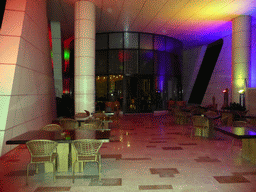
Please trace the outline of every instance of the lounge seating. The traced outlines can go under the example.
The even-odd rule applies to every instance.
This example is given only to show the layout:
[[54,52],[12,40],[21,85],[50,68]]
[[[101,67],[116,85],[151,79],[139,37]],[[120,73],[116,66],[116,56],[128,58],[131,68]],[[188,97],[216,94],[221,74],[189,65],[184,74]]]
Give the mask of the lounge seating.
[[[52,163],[53,167],[53,177],[54,183],[56,180],[56,174],[55,176],[56,169],[55,165],[57,164],[58,160],[58,156],[56,152],[55,154],[54,151],[56,148],[58,144],[57,142],[49,140],[33,140],[26,143],[27,147],[28,148],[31,155],[31,159],[29,164],[27,165],[27,169],[26,184],[28,185],[29,166],[31,164],[36,164],[36,174],[38,171],[38,164],[43,163]],[[56,164],[54,162],[55,159]]]
[[72,170],[73,180],[73,184],[74,182],[75,175],[74,174],[75,170],[75,166],[77,162],[83,163],[90,162],[96,162],[98,165],[99,180],[101,180],[101,156],[99,152],[100,147],[102,146],[102,142],[98,140],[88,139],[83,139],[79,140],[75,140],[72,144],[73,145],[76,152],[76,158],[73,164]]

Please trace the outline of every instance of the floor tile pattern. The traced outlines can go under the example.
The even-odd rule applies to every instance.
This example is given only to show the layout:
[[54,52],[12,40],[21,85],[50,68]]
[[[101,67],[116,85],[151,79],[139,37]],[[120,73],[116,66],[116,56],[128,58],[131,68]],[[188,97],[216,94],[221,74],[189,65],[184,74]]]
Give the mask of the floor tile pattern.
[[183,150],[183,148],[181,147],[162,147],[163,150]]
[[141,185],[140,187],[139,185],[139,190],[156,190],[159,189],[157,190],[162,189],[172,189],[174,188],[170,185]]
[[45,173],[39,169],[39,174],[35,174],[35,170],[31,169],[29,181],[29,186],[25,186],[26,171],[26,167],[30,159],[29,152],[25,145],[20,145],[0,158],[0,191],[7,192],[11,191],[24,192],[49,191],[92,192],[98,191],[111,192],[126,192],[151,191],[168,192],[172,191],[179,192],[256,192],[256,166],[241,157],[241,142],[236,140],[236,144],[231,151],[232,138],[219,132],[216,133],[214,138],[208,139],[197,137],[190,138],[191,125],[176,125],[172,116],[168,114],[127,114],[110,125],[111,131],[111,139],[109,143],[104,143],[100,151],[102,158],[102,168],[101,181],[98,180],[98,174],[97,165],[88,163],[85,166],[84,172],[76,174],[74,184],[72,181],[72,175],[71,170],[57,173],[56,182],[55,184],[52,179],[52,173]]
[[88,185],[90,186],[121,186],[122,184],[122,179],[120,178],[109,178],[107,179],[103,179],[100,181],[98,181],[97,179],[90,181],[92,182]]
[[209,157],[197,157],[199,158],[194,160],[197,162],[219,162],[221,161],[217,159],[213,159]]
[[55,192],[59,191],[63,192],[64,191],[70,191],[71,187],[39,187],[34,191],[37,192],[44,192],[51,191],[49,192],[57,191]]
[[157,174],[161,177],[174,177],[174,174],[179,174],[179,171],[175,168],[150,168],[150,173],[153,174]]
[[220,183],[248,183],[251,182],[242,176],[214,176],[215,179]]

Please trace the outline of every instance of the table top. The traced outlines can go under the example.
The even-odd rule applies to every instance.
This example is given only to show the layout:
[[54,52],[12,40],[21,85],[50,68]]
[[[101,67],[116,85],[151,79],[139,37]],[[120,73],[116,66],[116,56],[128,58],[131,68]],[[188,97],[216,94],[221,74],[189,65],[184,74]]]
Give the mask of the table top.
[[214,127],[214,129],[221,132],[238,139],[249,139],[256,138],[256,127],[254,126],[237,127],[229,126],[222,126],[220,127]]
[[101,140],[104,142],[108,142],[109,140],[109,130],[86,130],[76,129],[78,130],[60,131],[49,131],[39,130],[29,131],[11,139],[7,141],[6,140],[6,144],[24,144],[29,141],[31,140],[44,139],[51,140],[55,141],[59,143],[70,143],[74,140],[81,139],[96,139]]

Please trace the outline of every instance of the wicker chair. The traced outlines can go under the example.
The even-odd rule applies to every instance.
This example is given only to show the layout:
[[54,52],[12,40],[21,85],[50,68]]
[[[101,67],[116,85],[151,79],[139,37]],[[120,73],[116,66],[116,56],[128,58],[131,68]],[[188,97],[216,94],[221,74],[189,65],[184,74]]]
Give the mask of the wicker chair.
[[218,116],[218,113],[214,111],[208,110],[210,111],[205,112],[204,115],[208,117],[214,117]]
[[181,125],[186,124],[190,122],[191,113],[183,111],[179,110],[181,109],[175,108],[174,111],[175,123]]
[[64,118],[60,120],[60,123],[64,131],[65,130],[74,130],[78,128],[78,126],[79,128],[78,123],[75,119]]
[[[31,140],[26,143],[27,147],[28,148],[31,155],[31,159],[29,164],[27,166],[27,172],[26,181],[26,185],[28,185],[29,166],[31,164],[36,164],[36,173],[38,173],[38,164],[43,163],[52,163],[53,167],[53,179],[55,183],[56,181],[56,174],[55,176],[56,169],[55,165],[57,164],[58,164],[58,157],[57,153],[54,153],[54,151],[57,147],[58,143],[54,141],[48,140]],[[55,159],[56,164],[54,162]]]
[[83,124],[80,128],[81,129],[95,129],[93,130],[97,129],[101,129],[103,128],[103,124],[102,120],[96,119],[92,119],[87,123]]
[[60,125],[56,124],[49,124],[45,126],[40,130],[49,131],[62,131],[62,129]]
[[201,136],[203,136],[202,133],[204,131],[209,131],[209,121],[206,117],[202,116],[199,116],[195,115],[197,116],[192,116],[192,119],[193,127],[191,131],[191,137],[192,139],[193,131],[196,129],[200,129],[201,131]]
[[73,164],[72,172],[73,176],[73,184],[74,182],[74,176],[75,178],[74,172],[75,166],[77,162],[85,163],[88,162],[95,162],[98,164],[99,180],[101,180],[101,156],[99,152],[100,147],[102,146],[102,142],[98,140],[90,139],[80,139],[82,140],[77,140],[73,141],[72,145],[74,146],[76,153],[76,159]]
[[102,121],[98,120],[99,121],[94,120],[88,123],[82,124],[83,125],[79,127],[80,131],[81,129],[88,130],[93,130],[102,129],[102,125],[101,127],[102,123]]

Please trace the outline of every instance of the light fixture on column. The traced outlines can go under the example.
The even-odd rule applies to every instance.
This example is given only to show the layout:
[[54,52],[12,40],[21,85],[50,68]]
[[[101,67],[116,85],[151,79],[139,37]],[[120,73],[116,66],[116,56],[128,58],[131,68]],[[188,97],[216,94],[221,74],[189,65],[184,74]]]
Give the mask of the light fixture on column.
[[228,107],[228,101],[229,93],[229,89],[227,88],[221,92],[225,93],[224,94],[224,102],[222,108],[224,108]]
[[241,106],[245,107],[245,91],[246,90],[242,89],[238,91],[239,93],[239,101]]

